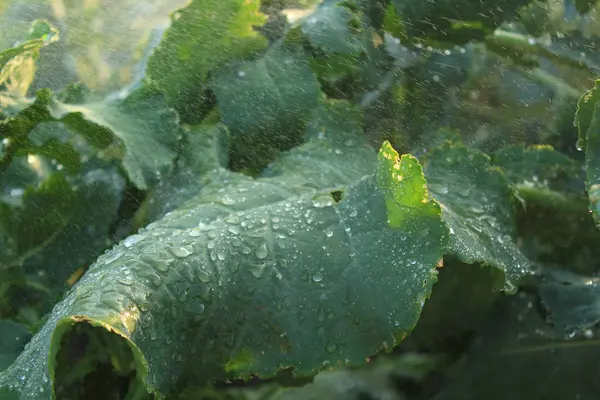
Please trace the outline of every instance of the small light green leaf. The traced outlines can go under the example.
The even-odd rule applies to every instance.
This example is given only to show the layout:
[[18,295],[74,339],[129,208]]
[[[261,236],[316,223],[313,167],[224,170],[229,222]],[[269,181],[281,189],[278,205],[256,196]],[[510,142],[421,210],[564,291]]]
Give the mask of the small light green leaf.
[[590,128],[598,100],[600,99],[600,80],[596,80],[593,88],[585,92],[580,98],[577,104],[577,109],[574,122],[578,130],[578,136],[577,147],[582,150],[586,150],[586,145],[587,135]]
[[[43,379],[45,373],[55,374],[53,361],[61,340],[74,323],[85,321],[111,331],[127,341],[136,359],[137,372],[151,391],[174,396],[177,388],[198,386],[215,379],[246,378],[253,374],[272,376],[280,368],[294,366],[296,374],[309,374],[330,366],[363,363],[365,358],[384,348],[391,348],[411,331],[436,278],[436,266],[442,256],[448,234],[435,201],[428,196],[419,164],[409,155],[399,160],[387,142],[382,149],[376,176],[356,177],[352,184],[319,190],[289,184],[296,172],[256,180],[222,170],[193,199],[101,256],[54,310],[45,325],[9,370],[0,375],[0,387],[11,385],[23,398],[49,398],[53,383]],[[409,171],[405,186],[393,178],[395,171]],[[24,380],[19,379],[26,367],[29,373]],[[408,210],[414,203],[422,212]],[[419,188],[418,196],[406,189]]]
[[262,26],[266,21],[266,16],[259,12],[259,0],[193,0],[185,7],[172,14],[172,24],[164,35],[163,39],[148,61],[147,74],[150,80],[156,83],[167,95],[168,102],[175,106],[185,122],[191,122],[202,110],[202,103],[205,101],[203,87],[209,72],[231,61],[242,59],[266,47],[268,41],[253,29]]
[[162,180],[151,195],[142,211],[144,215],[138,217],[150,221],[154,221],[162,217],[165,213],[177,208],[199,193],[202,188],[207,182],[206,175],[211,171],[227,167],[228,159],[227,147],[229,132],[226,126],[221,123],[208,122],[190,127],[185,126],[182,128],[183,134],[178,158],[170,174]]
[[450,251],[462,261],[468,263],[483,263],[499,269],[505,273],[505,290],[512,291],[529,270],[529,263],[514,243],[515,227],[515,217],[511,191],[505,176],[498,168],[491,165],[488,156],[459,144],[446,144],[428,153],[424,168],[426,179],[434,197],[441,205],[443,218],[450,228]]
[[398,154],[392,147],[390,143],[385,141],[379,154],[377,177],[377,182],[385,198],[388,214],[388,224],[393,228],[405,225],[424,217],[437,218],[441,215],[440,205],[434,200],[429,198],[427,186],[422,169],[416,158],[410,155],[403,155],[400,161],[398,161]]
[[361,36],[364,32],[362,29],[362,23],[359,16],[354,9],[351,8],[349,2],[341,0],[324,0],[316,7],[315,11],[303,19],[301,23],[301,27],[302,31],[312,45],[328,53],[351,54],[361,51],[363,38]]

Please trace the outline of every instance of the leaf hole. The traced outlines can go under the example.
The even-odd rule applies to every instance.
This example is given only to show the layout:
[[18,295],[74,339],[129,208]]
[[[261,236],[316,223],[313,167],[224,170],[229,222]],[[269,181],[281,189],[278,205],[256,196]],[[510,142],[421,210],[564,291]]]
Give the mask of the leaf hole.
[[342,200],[343,196],[344,195],[342,190],[334,190],[336,191],[331,191],[330,194],[331,196],[335,202],[335,203],[339,203]]

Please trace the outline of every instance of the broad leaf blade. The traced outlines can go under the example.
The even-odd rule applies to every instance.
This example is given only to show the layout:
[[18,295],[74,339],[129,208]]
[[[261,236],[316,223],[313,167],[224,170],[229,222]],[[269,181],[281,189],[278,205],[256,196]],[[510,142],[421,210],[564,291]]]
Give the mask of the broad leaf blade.
[[531,295],[506,296],[497,303],[495,312],[491,313],[488,320],[474,344],[454,370],[447,374],[447,379],[443,389],[432,398],[436,400],[477,399],[503,400],[508,399],[564,399],[568,398],[595,399],[600,388],[597,376],[597,361],[600,354],[596,340],[580,336],[567,341],[562,334],[557,334],[539,313],[539,308],[534,306],[537,299]]
[[277,135],[287,136],[302,127],[301,121],[317,103],[319,91],[319,85],[302,53],[278,46],[271,49],[261,59],[231,66],[215,78],[214,88],[223,121],[231,130],[234,135],[251,135],[261,130],[266,137]]
[[78,132],[96,132],[107,131],[116,137],[124,144],[125,152],[122,162],[129,178],[139,189],[146,189],[156,183],[161,174],[165,172],[171,165],[176,155],[174,150],[179,137],[178,118],[172,109],[168,108],[164,102],[163,96],[154,89],[146,87],[135,92],[123,101],[111,103],[100,103],[81,105],[72,105],[64,104],[61,119],[65,123]]
[[[359,364],[383,347],[392,347],[414,327],[424,302],[429,295],[436,276],[435,267],[443,253],[448,233],[435,202],[428,196],[418,162],[409,155],[400,160],[388,144],[383,146],[377,173],[332,191],[303,190],[304,195],[295,195],[277,182],[286,180],[285,175],[257,180],[232,176],[228,185],[219,190],[217,180],[196,198],[102,256],[50,315],[49,320],[9,371],[0,376],[0,386],[13,385],[24,397],[48,398],[51,386],[42,379],[54,368],[48,361],[55,354],[64,331],[79,320],[110,329],[130,342],[138,363],[138,372],[152,391],[171,394],[178,385],[199,385],[211,379],[245,377],[251,374],[272,375],[281,367],[294,366],[297,374],[313,373],[327,365]],[[395,170],[414,172],[407,181],[411,187],[421,187],[419,199],[392,176]],[[246,187],[253,197],[239,196],[239,189]],[[23,381],[17,379],[27,367],[30,375]],[[240,201],[217,201],[238,196]],[[415,203],[422,213],[409,210]]]
[[548,269],[543,270],[544,281],[540,286],[540,296],[544,305],[550,314],[551,319],[556,329],[563,334],[570,334],[576,331],[582,331],[591,327],[600,322],[600,283],[598,278],[578,275],[567,271]]
[[[288,48],[282,45],[273,47],[259,60],[231,64],[214,79],[213,89],[215,93],[223,122],[228,126],[234,139],[231,158],[234,169],[244,169],[253,174],[259,171],[273,159],[273,155],[276,151],[289,149],[300,142],[300,135],[310,112],[317,104],[319,93],[319,84],[309,66],[304,53],[299,49]],[[253,155],[248,154],[247,148],[254,148]]]
[[[103,149],[109,146],[118,140],[123,146],[122,164],[130,180],[140,189],[147,189],[155,183],[160,175],[170,168],[176,155],[175,148],[180,135],[177,114],[165,104],[163,95],[154,88],[147,86],[136,91],[123,100],[85,104],[64,104],[55,99],[50,90],[40,90],[33,102],[23,104],[14,114],[6,117],[0,126],[0,135],[11,139],[10,145],[17,148],[28,145],[27,136],[38,125],[45,122],[61,122],[83,137],[91,145]],[[2,159],[3,164],[11,160]],[[43,152],[43,148],[39,148],[37,152]]]
[[512,291],[521,279],[528,274],[529,263],[514,243],[515,227],[515,217],[511,191],[505,176],[500,170],[492,166],[488,157],[482,153],[459,144],[446,144],[428,153],[424,169],[428,183],[433,195],[441,204],[443,217],[450,229],[450,251],[465,263],[483,263],[501,269],[505,275],[505,290]]
[[259,0],[192,0],[188,6],[177,11],[172,16],[172,24],[148,61],[147,74],[150,80],[156,83],[167,95],[167,99],[178,111],[185,122],[195,122],[202,109],[205,99],[203,87],[209,72],[231,61],[242,59],[266,47],[268,41],[255,31],[253,27],[259,27],[265,23],[266,18],[259,10]]
[[302,31],[312,45],[317,48],[327,53],[348,54],[354,54],[362,50],[362,30],[358,28],[362,25],[359,15],[351,8],[349,3],[341,0],[323,0],[316,8],[314,12],[302,20],[301,25]]

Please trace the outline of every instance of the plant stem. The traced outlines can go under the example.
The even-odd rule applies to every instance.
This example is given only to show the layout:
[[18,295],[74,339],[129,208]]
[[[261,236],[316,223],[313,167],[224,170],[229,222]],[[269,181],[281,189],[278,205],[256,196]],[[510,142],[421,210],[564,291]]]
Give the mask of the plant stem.
[[596,76],[596,73],[590,69],[588,65],[582,61],[571,58],[557,53],[551,50],[548,45],[536,38],[524,35],[518,33],[501,30],[497,30],[493,34],[488,36],[485,40],[487,44],[499,46],[507,50],[511,50],[517,53],[522,53],[531,55],[535,55],[547,58],[559,64],[585,70]]

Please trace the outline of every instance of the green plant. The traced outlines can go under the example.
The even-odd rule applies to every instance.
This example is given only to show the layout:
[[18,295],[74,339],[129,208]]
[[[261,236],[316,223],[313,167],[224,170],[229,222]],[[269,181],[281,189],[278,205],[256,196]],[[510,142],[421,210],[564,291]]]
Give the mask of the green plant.
[[[142,72],[125,88],[115,84],[121,60],[108,68],[106,85],[119,90],[105,92],[80,64],[69,73],[74,82],[42,85],[65,66],[63,56],[85,40],[72,38],[80,30],[56,3],[52,14],[36,15],[28,38],[0,53],[0,399],[153,398],[402,398],[594,398],[598,392],[590,367],[598,345],[593,338],[600,315],[595,261],[599,255],[600,153],[597,86],[590,90],[600,65],[590,47],[595,42],[594,5],[533,2],[334,0],[310,1],[194,0],[174,11],[160,42],[142,34],[135,69]],[[28,10],[25,2],[6,4],[5,15]],[[87,24],[99,10],[73,7]],[[116,57],[113,37],[106,35],[106,58]],[[59,31],[72,41],[59,50]],[[550,374],[559,374],[564,380],[548,383]]]

